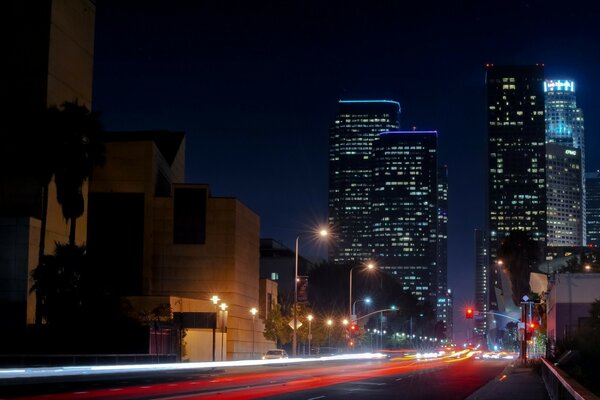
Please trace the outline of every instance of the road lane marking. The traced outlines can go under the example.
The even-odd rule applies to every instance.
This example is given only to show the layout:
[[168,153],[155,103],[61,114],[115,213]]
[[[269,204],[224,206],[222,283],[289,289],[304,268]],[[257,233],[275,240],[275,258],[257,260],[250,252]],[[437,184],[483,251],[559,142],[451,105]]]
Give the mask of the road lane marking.
[[323,396],[311,397],[313,398],[306,399],[309,400],[315,400],[325,398],[324,394]]

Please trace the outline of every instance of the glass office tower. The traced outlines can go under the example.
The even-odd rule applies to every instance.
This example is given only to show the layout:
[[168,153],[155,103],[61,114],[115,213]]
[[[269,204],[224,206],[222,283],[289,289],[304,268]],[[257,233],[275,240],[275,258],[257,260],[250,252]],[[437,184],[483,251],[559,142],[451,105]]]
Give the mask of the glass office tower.
[[586,206],[587,240],[586,244],[591,245],[596,247],[600,246],[600,170],[592,173],[586,173]]
[[570,80],[548,80],[544,81],[547,154],[547,202],[548,206],[547,223],[547,246],[583,246],[585,242],[585,175],[584,120],[583,113],[576,103],[575,82]]
[[356,264],[366,262],[372,258],[371,235],[371,222],[372,168],[371,162],[372,144],[380,132],[398,129],[400,124],[400,105],[397,101],[383,100],[340,100],[339,111],[330,129],[329,144],[329,222],[335,234],[335,244],[330,247],[330,261],[337,264]]
[[[500,289],[499,293],[503,292],[498,268],[495,265],[497,250],[503,238],[507,237],[511,231],[523,231],[542,246],[546,239],[546,191],[544,93],[543,89],[544,75],[543,65],[514,66],[496,66],[488,64],[486,68],[488,143],[488,227],[489,253],[491,265],[491,283]],[[496,291],[490,288],[490,309],[498,309],[500,300],[511,301],[509,295],[502,299],[497,298]]]
[[428,302],[435,307],[437,292],[438,202],[437,131],[391,131],[382,133],[373,145],[373,184],[371,212],[373,224],[373,244],[374,254],[380,267],[399,279],[405,291],[411,292],[422,302]]

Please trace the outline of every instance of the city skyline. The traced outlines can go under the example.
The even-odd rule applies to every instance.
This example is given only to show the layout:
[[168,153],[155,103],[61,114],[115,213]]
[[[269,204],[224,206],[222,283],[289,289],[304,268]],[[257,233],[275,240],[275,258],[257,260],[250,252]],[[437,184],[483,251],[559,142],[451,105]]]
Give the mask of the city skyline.
[[[590,150],[599,147],[596,90],[600,86],[597,36],[596,11],[580,8],[564,10],[573,29],[558,29],[547,23],[549,2],[509,2],[472,6],[462,5],[435,7],[353,2],[296,5],[236,4],[183,6],[181,2],[167,9],[159,2],[102,2],[97,5],[94,90],[93,104],[108,130],[168,129],[185,131],[188,160],[187,180],[209,183],[214,196],[235,196],[261,216],[261,237],[271,237],[291,247],[298,232],[327,220],[327,166],[328,130],[340,99],[388,99],[400,102],[402,128],[439,131],[439,161],[448,165],[449,194],[448,281],[455,294],[455,320],[460,323],[463,308],[473,301],[474,229],[484,227],[486,137],[484,67],[486,63],[526,65],[545,62],[546,77],[576,80],[578,105],[586,115],[587,171],[600,167],[598,156]],[[325,249],[308,242],[301,243],[301,252],[324,257]]]

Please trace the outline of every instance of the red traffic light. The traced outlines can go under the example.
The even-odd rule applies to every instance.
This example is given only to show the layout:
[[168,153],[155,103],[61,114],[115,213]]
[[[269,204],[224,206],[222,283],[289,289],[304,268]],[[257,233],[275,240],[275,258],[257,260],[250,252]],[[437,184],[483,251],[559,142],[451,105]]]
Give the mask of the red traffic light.
[[466,311],[466,318],[468,319],[472,319],[474,314],[474,310],[471,308],[467,308]]

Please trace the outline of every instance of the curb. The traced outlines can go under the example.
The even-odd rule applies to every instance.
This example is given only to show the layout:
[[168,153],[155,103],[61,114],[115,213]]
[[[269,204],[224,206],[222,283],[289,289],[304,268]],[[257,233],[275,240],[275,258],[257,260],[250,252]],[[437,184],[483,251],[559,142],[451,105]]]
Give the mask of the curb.
[[490,381],[481,387],[476,391],[466,398],[465,400],[481,400],[486,398],[488,394],[493,393],[496,386],[502,377],[509,375],[515,367],[514,363],[505,367],[500,374]]

